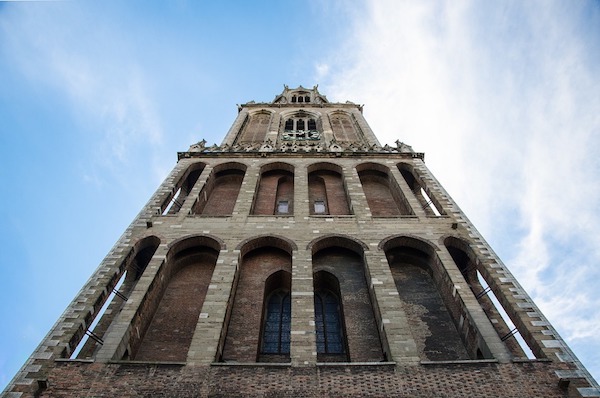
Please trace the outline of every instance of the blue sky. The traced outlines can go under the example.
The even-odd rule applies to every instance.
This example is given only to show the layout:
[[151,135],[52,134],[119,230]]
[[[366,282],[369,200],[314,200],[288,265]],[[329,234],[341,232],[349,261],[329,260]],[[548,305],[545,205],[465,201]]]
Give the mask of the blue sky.
[[272,100],[285,85],[315,85],[333,101],[365,103],[365,116],[382,143],[392,143],[398,138],[425,153],[428,165],[596,378],[600,378],[600,265],[600,3],[596,1],[412,2],[390,1],[279,1],[275,2],[131,1],[0,2],[0,180],[4,188],[0,208],[2,251],[0,273],[4,286],[0,293],[0,389],[10,380],[176,162],[176,153],[203,138],[210,143],[221,141],[236,115],[235,103]]

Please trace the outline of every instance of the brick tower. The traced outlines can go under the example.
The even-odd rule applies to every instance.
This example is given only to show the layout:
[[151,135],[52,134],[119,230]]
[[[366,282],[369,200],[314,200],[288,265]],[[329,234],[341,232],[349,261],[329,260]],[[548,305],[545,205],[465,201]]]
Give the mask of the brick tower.
[[598,386],[490,247],[425,166],[424,156],[398,140],[395,147],[381,146],[362,115],[362,107],[351,102],[331,103],[316,88],[286,88],[271,103],[245,103],[221,145],[207,146],[204,140],[179,153],[177,165],[145,206],[4,392],[4,397],[37,396],[59,397],[228,396],[533,397],[600,396]]

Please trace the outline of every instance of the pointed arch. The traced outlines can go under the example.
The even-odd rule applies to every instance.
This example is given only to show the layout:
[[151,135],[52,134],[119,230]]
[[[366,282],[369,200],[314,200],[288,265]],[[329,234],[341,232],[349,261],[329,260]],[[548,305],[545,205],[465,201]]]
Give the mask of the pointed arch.
[[249,113],[243,126],[237,142],[242,144],[247,143],[261,143],[265,140],[271,120],[274,112],[262,109],[258,111]]

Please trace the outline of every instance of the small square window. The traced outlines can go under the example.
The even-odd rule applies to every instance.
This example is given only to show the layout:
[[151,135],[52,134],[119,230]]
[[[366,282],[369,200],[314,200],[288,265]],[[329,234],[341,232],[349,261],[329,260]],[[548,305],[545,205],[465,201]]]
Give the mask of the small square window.
[[278,204],[277,208],[277,212],[280,214],[287,214],[289,211],[289,205],[288,201],[279,201]]
[[321,200],[318,200],[314,202],[314,212],[317,214],[324,214],[326,210],[325,206],[325,202]]

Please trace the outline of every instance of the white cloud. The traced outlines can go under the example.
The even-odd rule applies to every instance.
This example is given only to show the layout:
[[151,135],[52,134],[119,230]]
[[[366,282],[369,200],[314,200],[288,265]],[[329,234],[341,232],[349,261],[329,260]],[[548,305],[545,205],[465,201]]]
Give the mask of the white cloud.
[[[361,15],[347,14],[355,31],[340,51],[320,63],[330,67],[323,86],[330,99],[342,101],[348,99],[366,103],[365,115],[382,143],[391,143],[399,139],[426,153],[426,163],[479,229],[503,255],[503,259],[551,320],[574,345],[585,338],[587,346],[600,348],[600,298],[595,287],[600,275],[595,266],[600,262],[600,218],[600,162],[596,159],[600,148],[600,72],[598,65],[589,59],[599,40],[577,31],[579,10],[566,4],[551,3],[407,2],[372,1]],[[596,363],[591,371],[600,375],[600,366]]]

